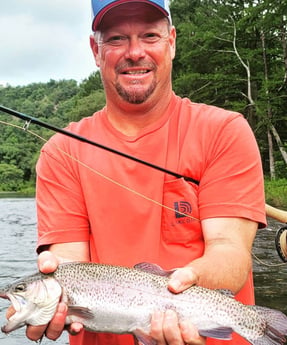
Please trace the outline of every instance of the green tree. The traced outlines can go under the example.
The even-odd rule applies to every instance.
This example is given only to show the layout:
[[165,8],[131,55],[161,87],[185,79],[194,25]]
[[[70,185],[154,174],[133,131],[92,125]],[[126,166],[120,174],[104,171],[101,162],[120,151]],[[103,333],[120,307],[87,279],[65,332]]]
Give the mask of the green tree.
[[17,191],[22,184],[23,182],[23,171],[12,164],[7,164],[3,163],[5,164],[0,164],[0,190],[5,191]]
[[[274,156],[278,158],[277,151],[281,151],[286,142],[286,94],[287,75],[286,14],[286,1],[280,1],[276,2],[268,0],[254,1],[223,1],[217,0],[209,1],[205,0],[201,1],[173,0],[171,4],[172,16],[178,32],[177,47],[177,56],[174,62],[174,84],[176,92],[183,96],[187,96],[195,101],[208,103],[238,111],[244,114],[254,131],[261,150],[265,172],[269,174],[270,145],[275,137],[277,145]],[[272,136],[271,143],[266,134],[269,129]],[[283,162],[282,154],[279,160]],[[275,168],[281,164],[274,164]]]
[[[173,78],[174,89],[179,95],[189,97],[192,101],[207,103],[241,112],[249,122],[255,133],[261,152],[265,174],[268,176],[273,165],[275,177],[286,175],[286,166],[281,151],[287,147],[287,117],[285,109],[287,108],[287,28],[286,21],[287,5],[286,1],[256,0],[227,0],[171,0],[171,7],[173,22],[177,29],[177,53],[174,61]],[[100,72],[93,73],[79,84],[73,80],[51,80],[46,83],[33,83],[28,85],[15,87],[9,86],[0,88],[0,104],[22,112],[59,127],[65,127],[70,121],[78,121],[83,117],[90,116],[106,104]],[[0,165],[6,164],[21,171],[23,183],[35,183],[35,164],[43,141],[20,129],[0,123]],[[23,128],[24,122],[9,115],[0,114],[0,120]],[[45,139],[49,138],[54,132],[31,124],[29,128]]]

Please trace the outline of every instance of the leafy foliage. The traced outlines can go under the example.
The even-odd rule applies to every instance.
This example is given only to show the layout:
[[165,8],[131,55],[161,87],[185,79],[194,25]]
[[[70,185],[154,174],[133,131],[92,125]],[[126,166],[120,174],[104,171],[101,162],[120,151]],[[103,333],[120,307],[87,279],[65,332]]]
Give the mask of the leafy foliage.
[[6,191],[17,191],[21,185],[22,184],[23,176],[23,171],[12,164],[0,164],[0,186],[1,190]]
[[[70,121],[77,121],[85,116],[89,116],[104,106],[105,98],[101,84],[99,72],[92,74],[79,85],[73,80],[61,80],[59,81],[51,80],[47,83],[35,83],[24,86],[13,87],[9,86],[0,88],[0,99],[2,105],[16,110],[49,123],[58,127],[65,127]],[[12,191],[25,188],[30,184],[35,182],[35,166],[43,141],[27,132],[22,131],[25,125],[23,121],[1,113],[0,116],[0,141],[0,190],[5,191]],[[28,128],[46,140],[53,134],[53,132],[35,125],[30,125]]]
[[[286,146],[286,131],[287,123],[286,119],[287,93],[287,1],[258,0],[242,1],[202,0],[172,0],[171,5],[173,22],[177,28],[178,35],[177,44],[177,56],[174,62],[174,88],[177,93],[188,97],[197,102],[202,102],[241,112],[249,122],[255,133],[261,151],[265,174],[269,175],[269,153],[270,143],[267,139],[267,133],[271,125],[276,127],[282,142]],[[275,171],[278,178],[286,172],[286,163],[282,160],[277,143],[274,142]],[[249,84],[247,69],[250,73],[250,80]]]

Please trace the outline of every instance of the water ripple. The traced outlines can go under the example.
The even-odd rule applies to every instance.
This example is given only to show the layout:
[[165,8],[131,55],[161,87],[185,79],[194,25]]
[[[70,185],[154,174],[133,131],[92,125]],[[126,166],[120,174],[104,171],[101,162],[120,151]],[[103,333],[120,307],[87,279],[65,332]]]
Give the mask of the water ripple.
[[[3,285],[25,275],[33,272],[37,269],[35,248],[36,246],[36,222],[35,199],[0,199],[0,228],[1,232],[0,253],[0,285]],[[257,304],[270,307],[281,310],[287,314],[287,293],[286,289],[287,275],[287,265],[275,266],[281,263],[276,251],[274,243],[275,233],[283,225],[270,219],[267,229],[259,230],[254,243],[253,252],[259,259],[274,266],[265,266],[254,259],[253,265],[256,299]],[[31,342],[26,339],[25,334],[25,330],[23,328],[14,332],[9,336],[0,333],[0,341],[1,345],[31,345]],[[7,301],[0,300],[0,325],[5,323],[5,313],[8,305]],[[65,335],[55,343],[62,345],[67,344],[67,336]],[[52,343],[44,339],[42,344]]]

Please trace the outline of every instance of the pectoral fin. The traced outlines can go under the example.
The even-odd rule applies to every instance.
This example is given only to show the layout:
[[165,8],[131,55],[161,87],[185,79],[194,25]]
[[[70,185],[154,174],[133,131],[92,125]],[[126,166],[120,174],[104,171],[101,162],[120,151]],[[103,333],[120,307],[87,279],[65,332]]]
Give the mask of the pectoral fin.
[[144,331],[139,330],[135,330],[137,331],[133,332],[134,336],[138,342],[138,344],[141,343],[144,345],[156,345],[157,343],[153,338],[143,332]]
[[199,334],[202,336],[207,337],[218,339],[221,339],[228,340],[232,339],[232,335],[233,329],[229,327],[220,327],[211,329],[203,330],[199,330]]
[[69,306],[67,316],[71,316],[72,315],[85,319],[93,319],[94,317],[94,315],[92,311],[88,308],[77,306]]

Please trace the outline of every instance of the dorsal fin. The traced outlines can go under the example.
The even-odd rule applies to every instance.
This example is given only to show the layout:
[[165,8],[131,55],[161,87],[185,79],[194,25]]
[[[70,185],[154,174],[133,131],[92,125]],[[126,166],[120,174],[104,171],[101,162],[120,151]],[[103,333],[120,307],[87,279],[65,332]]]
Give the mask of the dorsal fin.
[[159,265],[151,263],[143,262],[144,263],[139,263],[134,266],[134,268],[148,273],[154,274],[159,276],[168,277],[175,271],[175,269],[166,271],[167,270],[162,269]]
[[223,295],[224,295],[231,298],[235,298],[235,297],[232,291],[227,289],[217,289],[216,291],[222,294]]
[[68,316],[73,315],[79,317],[83,319],[93,319],[94,317],[94,313],[88,308],[83,307],[79,306],[70,306],[69,305],[67,314]]

